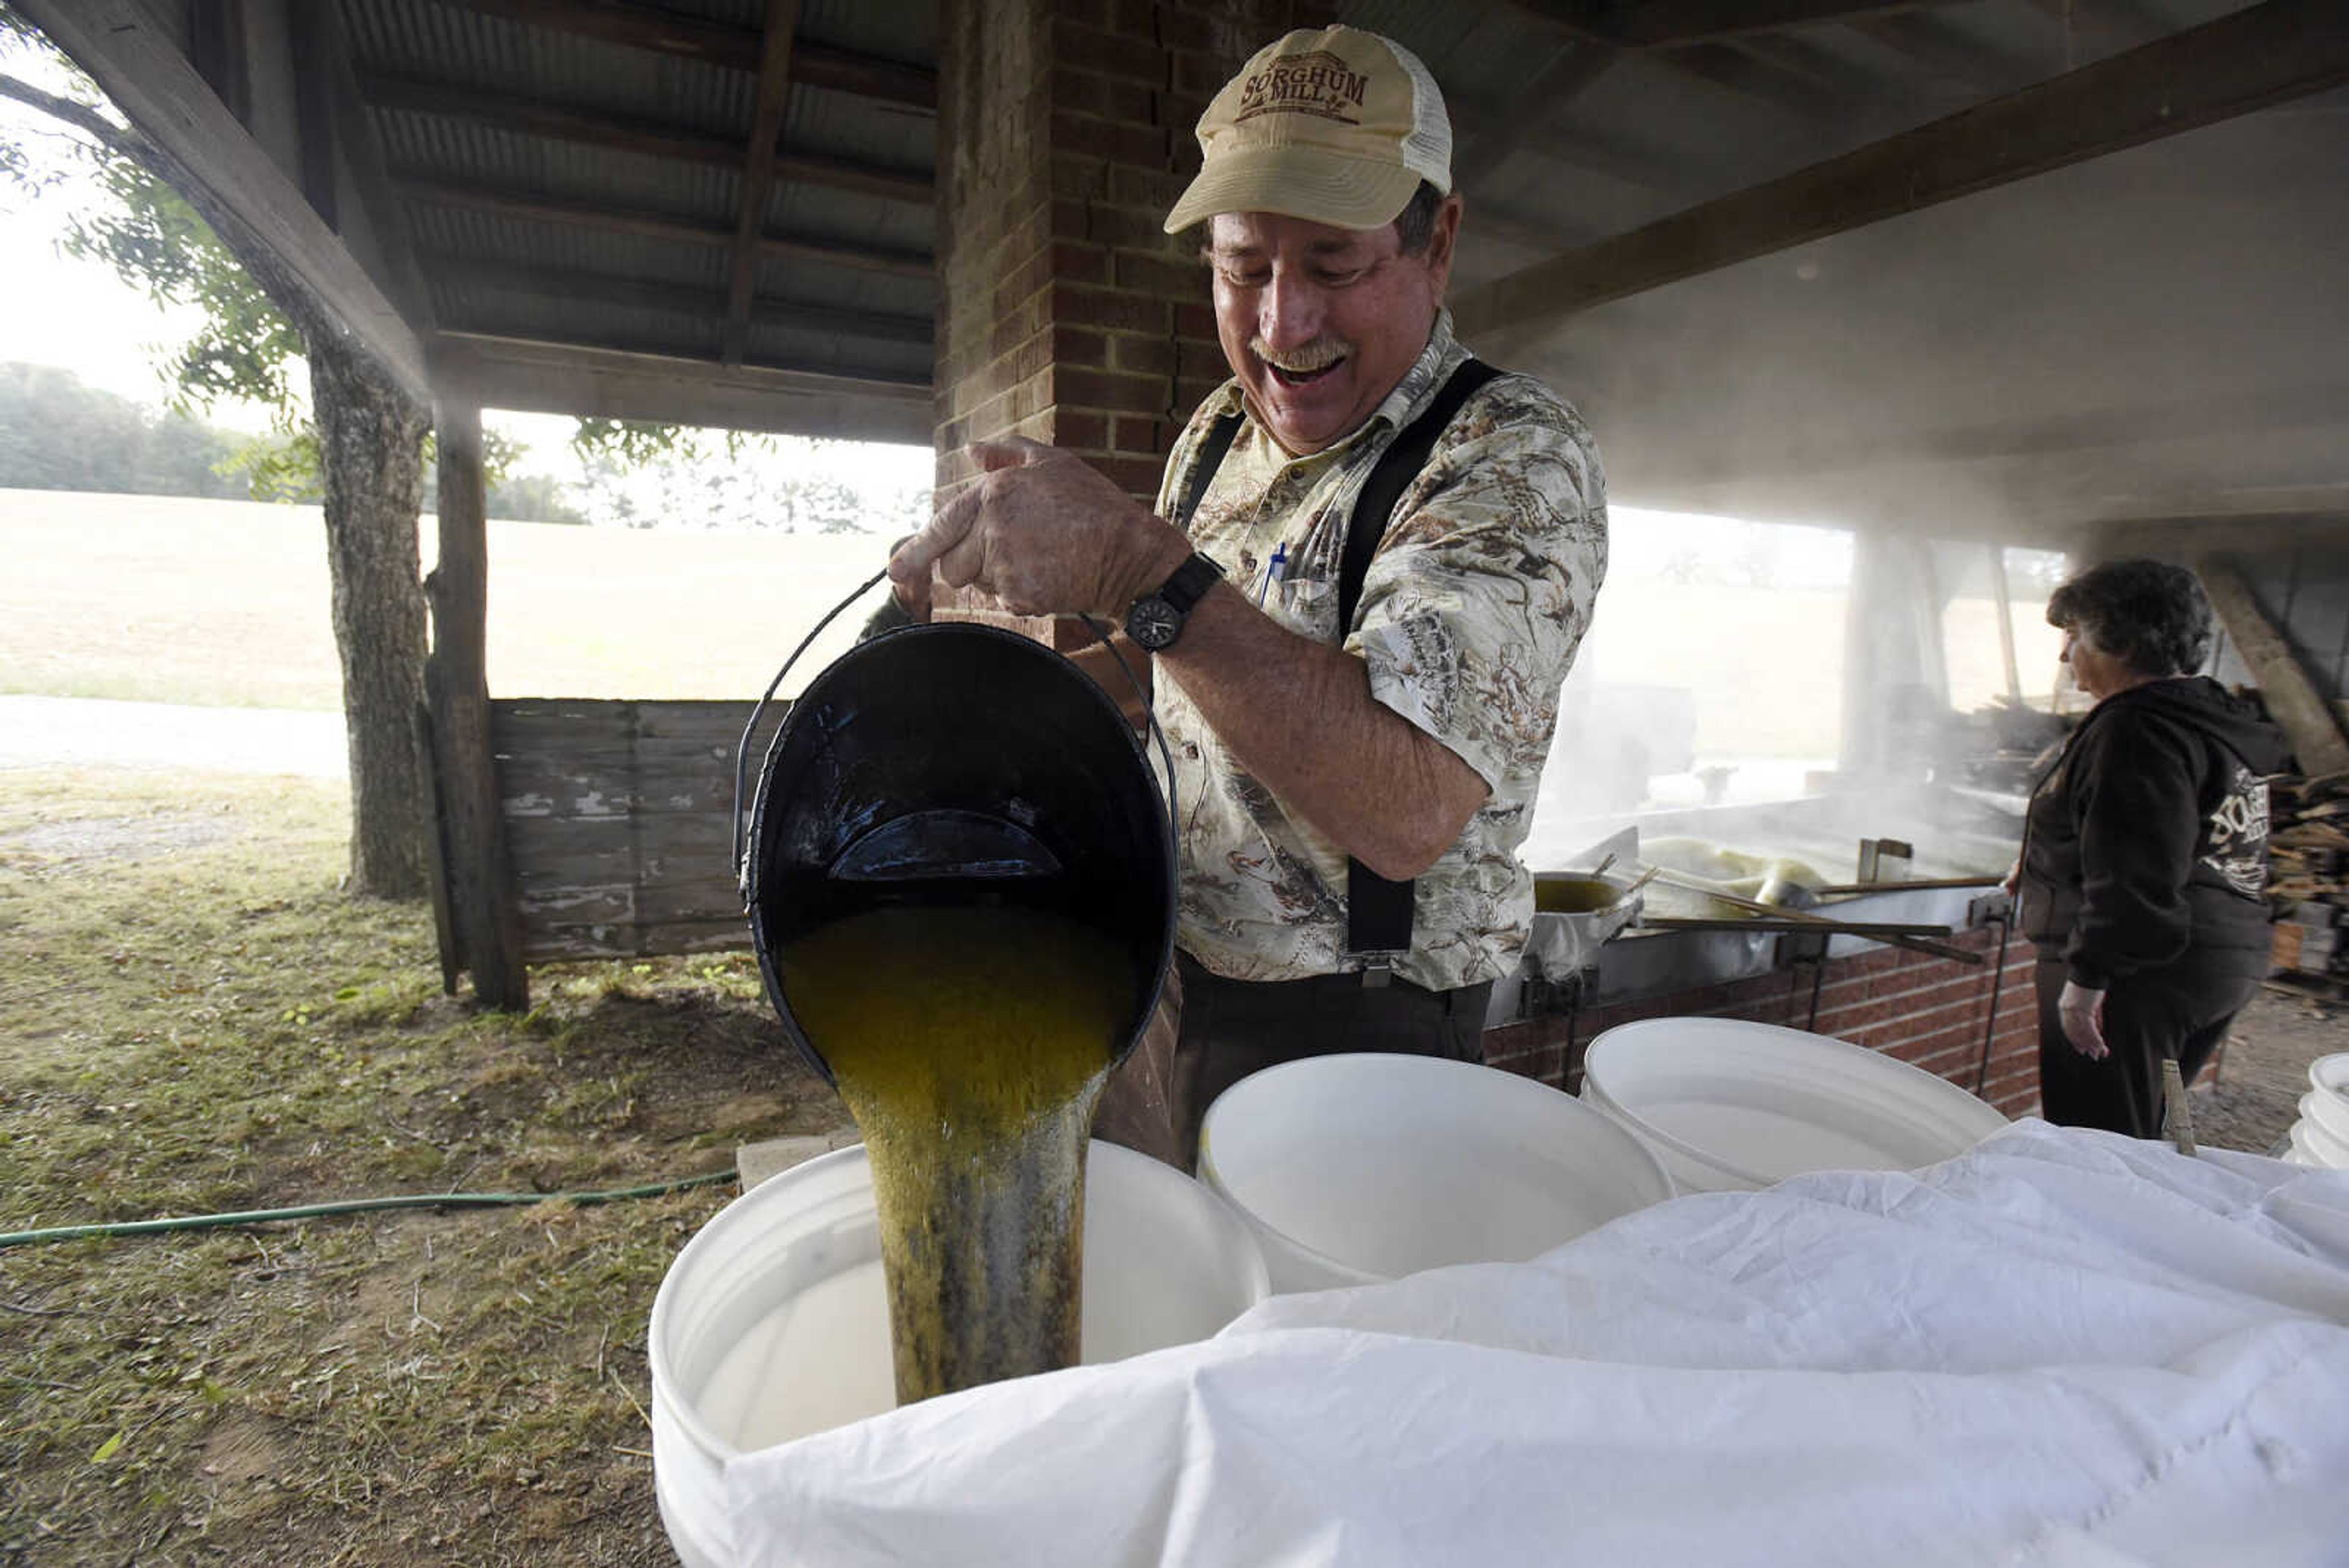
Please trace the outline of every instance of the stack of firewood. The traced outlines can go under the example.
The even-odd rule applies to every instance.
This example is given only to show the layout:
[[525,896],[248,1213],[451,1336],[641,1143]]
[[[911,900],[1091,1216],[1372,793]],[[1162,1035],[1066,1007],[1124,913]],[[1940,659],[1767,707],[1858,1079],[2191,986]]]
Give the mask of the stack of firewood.
[[2337,979],[2349,975],[2349,928],[2342,924],[2349,916],[2349,772],[2308,778],[2285,777],[2271,785],[2270,900],[2277,915],[2272,941],[2272,967],[2278,974]]

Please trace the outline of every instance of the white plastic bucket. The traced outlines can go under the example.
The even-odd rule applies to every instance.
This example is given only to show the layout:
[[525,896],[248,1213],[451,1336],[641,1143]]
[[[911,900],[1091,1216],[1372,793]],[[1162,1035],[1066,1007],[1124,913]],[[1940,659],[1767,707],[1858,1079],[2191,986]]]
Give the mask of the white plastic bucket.
[[1412,1055],[1349,1054],[1297,1060],[1256,1073],[1218,1096],[1204,1118],[1198,1168],[1203,1181],[1229,1199],[1257,1233],[1278,1293],[1380,1282],[1444,1264],[1528,1260],[1623,1214],[1673,1196],[1672,1183],[1655,1156],[1625,1130],[1552,1087],[1517,1075],[1467,1063]]
[[2323,1091],[2311,1090],[2300,1097],[2299,1107],[2301,1114],[2290,1130],[2291,1145],[2315,1165],[2328,1168],[2349,1169],[2349,1137],[2341,1136],[2331,1125],[2329,1117],[2339,1114],[2318,1103],[2323,1099]]
[[[724,1468],[730,1457],[888,1411],[895,1407],[893,1364],[878,1223],[865,1149],[861,1144],[831,1152],[767,1180],[719,1211],[688,1241],[667,1273],[654,1303],[648,1334],[656,1496],[671,1543],[687,1568],[730,1568],[735,1559],[724,1498]],[[1265,1261],[1247,1225],[1217,1196],[1175,1169],[1123,1147],[1094,1140],[1088,1150],[1082,1301],[1082,1360],[1094,1364],[1208,1337],[1269,1293]]]
[[2321,1055],[2309,1064],[2307,1075],[2313,1088],[2325,1105],[2327,1127],[2349,1137],[2349,1051]]
[[2341,1145],[2349,1146],[2349,1096],[2323,1088],[2314,1088],[2302,1095],[2298,1104],[2301,1117]]
[[2007,1123],[1999,1111],[1944,1079],[1872,1050],[1832,1038],[1757,1023],[1712,1018],[1664,1018],[1620,1025],[1601,1033],[1586,1051],[1582,1097],[1640,1136],[1659,1155],[1682,1190],[1754,1190],[1804,1172],[1829,1169],[1912,1169],[1961,1154]]

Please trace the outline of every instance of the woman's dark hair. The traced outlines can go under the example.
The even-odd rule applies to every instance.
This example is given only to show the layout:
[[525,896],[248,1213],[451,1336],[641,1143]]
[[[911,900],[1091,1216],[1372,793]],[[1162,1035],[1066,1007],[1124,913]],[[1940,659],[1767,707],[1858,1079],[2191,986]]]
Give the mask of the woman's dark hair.
[[2097,651],[2117,659],[2137,674],[2157,678],[2197,671],[2209,657],[2213,642],[2213,613],[2194,575],[2183,567],[2139,558],[2090,567],[2059,586],[2048,602],[2045,618],[2050,625],[2074,631]]

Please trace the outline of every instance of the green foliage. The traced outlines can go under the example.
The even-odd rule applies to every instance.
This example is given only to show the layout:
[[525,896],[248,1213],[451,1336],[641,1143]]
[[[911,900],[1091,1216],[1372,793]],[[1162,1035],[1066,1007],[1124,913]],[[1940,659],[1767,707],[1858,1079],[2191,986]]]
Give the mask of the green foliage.
[[547,474],[534,473],[510,477],[490,488],[486,511],[492,519],[585,525],[590,519],[568,499],[564,483]]
[[644,468],[664,460],[699,461],[711,457],[719,446],[728,458],[739,458],[750,452],[771,452],[776,449],[772,436],[739,431],[718,431],[640,421],[582,418],[571,441],[575,451],[591,464],[600,460],[624,469]]
[[155,413],[113,393],[87,386],[68,369],[19,363],[0,364],[0,488],[81,491],[233,499],[247,493],[244,486],[221,470],[234,460],[243,438],[206,425],[181,412]]
[[226,478],[242,481],[242,489],[254,500],[279,503],[317,503],[324,498],[324,475],[316,428],[305,422],[290,433],[274,432],[251,438],[219,462],[214,471]]
[[[162,305],[196,305],[204,314],[196,336],[174,352],[167,365],[180,408],[204,410],[223,399],[243,399],[268,407],[289,433],[305,424],[304,401],[292,382],[292,367],[305,351],[300,335],[179,194],[133,159],[93,144],[88,150],[97,185],[109,202],[72,216],[63,245],[68,254],[107,265],[126,283]],[[315,437],[308,449],[315,462]]]

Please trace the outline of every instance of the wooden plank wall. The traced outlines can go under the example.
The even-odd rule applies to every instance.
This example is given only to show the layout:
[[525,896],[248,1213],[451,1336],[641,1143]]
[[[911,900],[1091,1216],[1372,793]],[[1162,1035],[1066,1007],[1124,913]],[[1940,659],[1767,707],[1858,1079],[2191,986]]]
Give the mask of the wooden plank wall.
[[[528,961],[669,954],[745,947],[750,936],[730,858],[736,748],[753,705],[746,701],[657,701],[527,699],[492,701],[492,726],[503,825],[523,929],[523,957]],[[765,751],[786,709],[771,703],[753,739],[742,806],[747,820]]]

